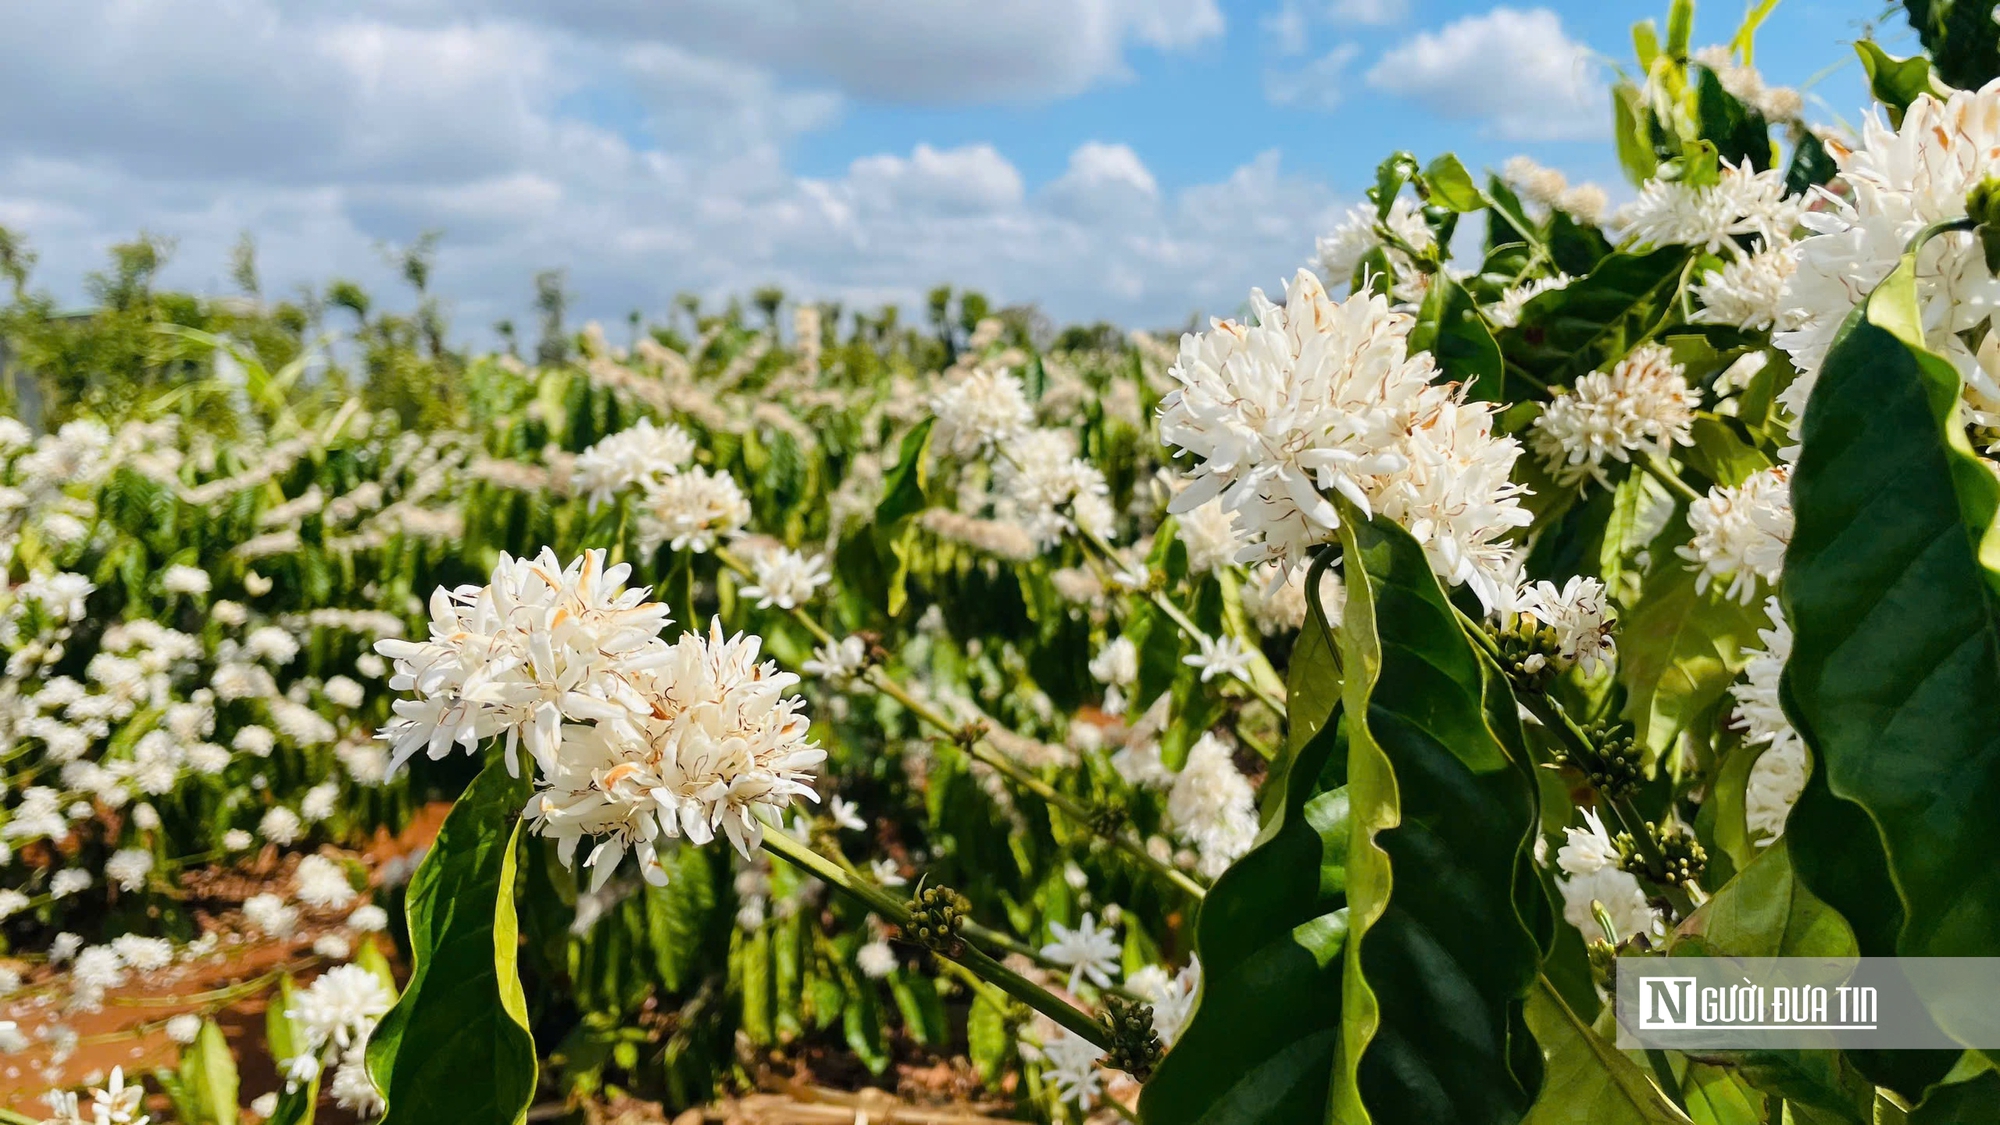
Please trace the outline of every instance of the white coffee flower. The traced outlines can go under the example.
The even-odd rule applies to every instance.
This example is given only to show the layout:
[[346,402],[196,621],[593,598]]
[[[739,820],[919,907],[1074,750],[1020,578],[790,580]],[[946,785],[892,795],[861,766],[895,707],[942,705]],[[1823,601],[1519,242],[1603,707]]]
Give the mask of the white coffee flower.
[[168,593],[186,595],[204,595],[210,590],[210,576],[200,568],[177,564],[166,567],[160,574],[161,589]]
[[1788,243],[1805,210],[1805,197],[1786,195],[1783,169],[1753,170],[1746,159],[1739,165],[1722,164],[1716,185],[1695,187],[1680,181],[1647,180],[1637,199],[1621,208],[1615,220],[1620,228],[1620,238],[1645,246],[1684,244],[1715,253],[1741,253],[1734,239],[1753,236],[1768,247]]
[[51,878],[49,886],[51,896],[56,899],[61,899],[88,889],[93,881],[90,873],[78,868],[66,868],[55,873]]
[[1051,920],[1049,929],[1055,940],[1043,946],[1041,952],[1043,956],[1071,970],[1067,987],[1073,992],[1086,979],[1099,988],[1109,988],[1120,970],[1121,947],[1110,928],[1099,928],[1092,914],[1084,913],[1074,929]]
[[850,690],[857,685],[860,674],[868,664],[867,643],[860,636],[849,636],[839,641],[820,645],[815,648],[813,657],[803,662],[801,667],[806,674],[822,678],[838,690]]
[[346,925],[357,932],[362,933],[382,932],[386,929],[389,921],[386,909],[371,903],[356,908],[347,918]]
[[285,903],[280,896],[267,892],[253,896],[243,903],[242,910],[245,920],[251,925],[275,937],[282,938],[289,937],[297,925],[299,914],[298,909]]
[[353,901],[355,894],[346,872],[341,865],[320,855],[315,854],[302,857],[294,873],[294,893],[299,901],[317,909],[335,910],[344,908]]
[[1152,1007],[1154,1029],[1164,1045],[1171,1047],[1176,1041],[1193,1011],[1200,989],[1202,977],[1200,962],[1197,957],[1186,967],[1171,975],[1162,966],[1150,965],[1130,975],[1125,982],[1128,990],[1146,1000]]
[[664,545],[675,551],[708,552],[720,541],[737,534],[751,518],[751,507],[731,474],[723,470],[712,472],[697,465],[689,470],[653,481],[645,486],[637,510],[636,533],[641,549],[649,553]]
[[365,700],[365,692],[361,684],[346,676],[336,675],[327,679],[323,686],[323,690],[328,699],[341,707],[352,708],[359,708]]
[[941,452],[961,459],[987,454],[1025,432],[1032,423],[1032,412],[1019,378],[1003,369],[981,367],[968,370],[953,378],[931,398],[930,405],[936,418],[931,435],[933,446]]
[[1194,744],[1180,773],[1174,776],[1167,803],[1167,818],[1176,833],[1198,849],[1200,873],[1213,879],[1250,849],[1259,830],[1254,792],[1248,780],[1234,765],[1229,747],[1211,733],[1204,733]]
[[1775,585],[1782,573],[1785,552],[1793,533],[1794,518],[1791,503],[1788,466],[1779,465],[1754,473],[1739,486],[1716,486],[1704,497],[1689,504],[1687,519],[1694,534],[1690,542],[1676,550],[1698,568],[1697,587],[1704,592],[1712,582],[1727,582],[1726,595],[1747,605],[1756,593],[1758,578]]
[[1567,877],[1556,880],[1564,899],[1564,919],[1590,940],[1600,940],[1603,935],[1591,909],[1593,901],[1603,906],[1619,939],[1638,933],[1655,935],[1661,915],[1650,906],[1635,876],[1618,868],[1618,852],[1596,812],[1585,809],[1586,829],[1565,828],[1567,841],[1560,851],[1556,862]]
[[1339,514],[1327,495],[1338,491],[1365,514],[1379,513],[1405,526],[1420,540],[1438,573],[1452,584],[1469,584],[1488,606],[1498,599],[1510,552],[1500,539],[1532,518],[1519,506],[1520,488],[1508,479],[1520,446],[1511,439],[1492,436],[1492,404],[1464,401],[1460,389],[1430,383],[1435,369],[1429,354],[1406,351],[1411,318],[1391,311],[1384,299],[1366,293],[1335,303],[1309,271],[1298,272],[1281,308],[1253,290],[1254,325],[1219,320],[1208,333],[1185,335],[1171,375],[1180,385],[1163,400],[1160,427],[1163,440],[1195,456],[1190,483],[1168,506],[1180,514],[1220,496],[1244,539],[1238,562],[1277,560],[1292,568],[1303,566],[1312,548],[1335,538]]
[[1198,651],[1182,657],[1182,663],[1199,670],[1201,683],[1207,683],[1219,676],[1233,676],[1248,684],[1251,679],[1250,669],[1255,654],[1232,635],[1197,637]]
[[[1331,234],[1317,238],[1315,249],[1328,283],[1336,287],[1349,285],[1355,271],[1366,255],[1381,246],[1397,276],[1397,300],[1410,301],[1421,298],[1425,277],[1403,248],[1386,245],[1377,229],[1378,210],[1373,203],[1363,202],[1350,209]],[[1435,245],[1435,236],[1423,219],[1420,203],[1405,194],[1393,202],[1386,226],[1401,241],[1420,253]]]
[[[1910,241],[1929,224],[1965,217],[1967,193],[2000,170],[2000,81],[1974,92],[1960,91],[1941,101],[1927,94],[1917,96],[1895,130],[1873,116],[1863,127],[1860,145],[1840,158],[1842,193],[1821,192],[1822,207],[1802,220],[1813,234],[1797,243],[1798,264],[1785,289],[1785,313],[1774,341],[1790,354],[1801,374],[1780,396],[1795,418],[1802,415],[1827,351],[1850,310],[1895,268]],[[1990,325],[2000,305],[2000,279],[1987,269],[1978,237],[1968,231],[1931,238],[1917,258],[1917,298],[1927,346],[1950,360],[1963,378],[1968,423],[1986,427],[2000,426],[2000,350],[1990,329],[1977,354],[1963,338]]]
[[1489,318],[1496,324],[1506,327],[1518,326],[1524,306],[1532,299],[1546,292],[1557,291],[1567,288],[1573,280],[1568,274],[1559,272],[1553,276],[1534,279],[1506,290],[1487,311]]
[[1596,578],[1572,576],[1561,589],[1545,579],[1523,587],[1516,599],[1515,606],[1518,613],[1531,618],[1555,632],[1560,654],[1566,661],[1581,666],[1587,675],[1596,675],[1600,669],[1610,667],[1615,657],[1614,622],[1609,613],[1606,587]]
[[659,841],[679,836],[704,845],[720,831],[745,855],[763,839],[760,811],[779,812],[795,797],[818,799],[809,782],[825,753],[810,740],[801,697],[785,694],[799,679],[758,658],[762,639],[747,634],[725,637],[718,618],[707,636],[691,631],[631,675],[645,708],[575,731],[552,761],[544,762],[539,790],[527,809],[535,831],[557,839],[559,856],[570,863],[583,836],[602,837],[584,861],[595,869],[592,886],[600,888],[627,849],[636,852],[645,878],[657,883],[666,879],[655,852]]
[[302,832],[303,824],[297,813],[287,807],[280,805],[269,808],[259,820],[257,832],[264,840],[282,847],[288,846],[298,840]]
[[1590,478],[1607,484],[1607,461],[1629,462],[1633,453],[1667,454],[1673,446],[1690,444],[1692,418],[1700,402],[1700,392],[1685,382],[1684,369],[1664,346],[1643,344],[1615,364],[1610,372],[1591,372],[1579,378],[1573,391],[1555,395],[1535,422],[1530,442],[1560,483],[1579,483]]
[[1106,1053],[1090,1042],[1063,1029],[1045,1038],[1041,1048],[1046,1064],[1043,1076],[1055,1086],[1059,1098],[1087,1109],[1095,1103],[1102,1089],[1101,1079],[1096,1066]]
[[202,1027],[202,1017],[193,1013],[182,1013],[169,1019],[165,1028],[168,1038],[176,1043],[185,1045],[193,1043],[198,1036]]
[[643,418],[629,428],[607,436],[577,456],[571,477],[575,488],[586,495],[593,509],[630,487],[650,485],[677,473],[694,458],[696,450],[694,440],[679,426],[671,422],[661,426]]
[[125,891],[135,892],[143,890],[154,865],[154,857],[150,852],[138,847],[118,850],[105,862],[104,871],[107,878],[119,885]]
[[808,555],[786,548],[756,552],[750,559],[755,582],[742,588],[742,596],[755,601],[759,609],[777,608],[790,610],[806,604],[816,591],[832,580],[823,554]]
[[856,965],[864,975],[872,979],[881,979],[887,977],[898,967],[899,962],[893,950],[886,941],[877,940],[862,945],[856,954]]
[[1217,498],[1179,515],[1177,535],[1186,550],[1188,572],[1198,575],[1228,568],[1234,564],[1239,545],[1235,529],[1235,517]]
[[1782,709],[1779,692],[1781,676],[1793,646],[1793,635],[1776,596],[1765,603],[1771,628],[1758,630],[1764,648],[1747,659],[1742,681],[1733,688],[1736,716],[1734,725],[1743,731],[1746,745],[1766,747],[1754,762],[1747,784],[1745,806],[1749,830],[1765,845],[1782,833],[1786,818],[1805,787],[1809,762],[1806,746]]
[[1787,306],[1786,287],[1796,268],[1797,258],[1794,246],[1780,246],[1776,248],[1761,248],[1750,256],[1728,260],[1717,270],[1706,271],[1701,282],[1689,287],[1702,306],[1691,318],[1694,322],[1729,325],[1749,331],[1766,331],[1782,319]]
[[351,964],[337,966],[322,974],[294,997],[293,1006],[285,1012],[304,1038],[304,1055],[317,1056],[328,1047],[341,1051],[365,1043],[370,1032],[395,1001],[389,989],[372,970]]
[[1098,682],[1113,686],[1128,687],[1135,683],[1138,671],[1138,656],[1136,646],[1129,637],[1120,636],[1106,643],[1090,661],[1088,667],[1090,673]]

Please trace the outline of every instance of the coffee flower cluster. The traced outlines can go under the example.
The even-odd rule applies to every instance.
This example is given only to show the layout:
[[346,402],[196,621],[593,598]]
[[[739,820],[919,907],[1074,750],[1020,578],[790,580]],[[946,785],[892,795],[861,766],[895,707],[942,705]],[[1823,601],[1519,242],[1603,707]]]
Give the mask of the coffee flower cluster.
[[1367,516],[1380,514],[1404,526],[1420,541],[1441,578],[1469,586],[1489,608],[1508,591],[1512,552],[1505,538],[1532,518],[1519,502],[1524,490],[1508,478],[1521,447],[1514,439],[1494,436],[1491,404],[1466,400],[1461,387],[1433,381],[1435,366],[1429,353],[1409,353],[1410,316],[1391,310],[1384,297],[1363,293],[1335,302],[1310,271],[1299,271],[1280,306],[1252,291],[1253,323],[1217,320],[1209,332],[1185,335],[1171,375],[1180,384],[1163,400],[1160,427],[1163,440],[1194,456],[1189,485],[1176,495],[1169,510],[1187,513],[1219,496],[1244,539],[1237,562],[1277,561],[1286,574],[1304,565],[1312,548],[1333,539],[1341,521],[1330,495],[1339,494]]
[[502,740],[509,769],[518,770],[517,750],[524,745],[535,763],[537,791],[526,810],[535,831],[554,838],[566,863],[585,836],[597,841],[584,860],[601,887],[629,849],[650,881],[665,882],[656,847],[662,839],[685,838],[700,845],[723,833],[745,854],[762,839],[758,810],[783,808],[794,796],[815,797],[809,782],[824,753],[810,740],[801,698],[785,694],[798,678],[759,658],[760,638],[724,635],[718,622],[669,644],[658,635],[671,622],[665,605],[646,601],[647,589],[626,589],[629,565],[605,566],[603,551],[590,551],[564,568],[547,549],[533,560],[502,556],[487,586],[440,590],[433,596],[430,638],[422,641],[382,641],[377,648],[395,662],[391,687],[416,694],[395,703],[396,718],[383,731],[398,766],[420,751],[442,758],[456,744],[471,753],[489,737]]

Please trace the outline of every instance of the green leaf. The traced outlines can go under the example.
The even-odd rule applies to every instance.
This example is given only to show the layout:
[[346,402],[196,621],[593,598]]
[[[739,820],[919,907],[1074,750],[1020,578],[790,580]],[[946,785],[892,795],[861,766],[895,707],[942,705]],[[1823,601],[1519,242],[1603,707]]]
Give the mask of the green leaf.
[[[1807,885],[1845,913],[1854,899],[1851,888],[1819,883],[1821,855],[1876,851],[1904,915],[1885,924],[1849,914],[1867,954],[1892,952],[1906,956],[1990,956],[2000,949],[2000,822],[1990,815],[2000,783],[2000,617],[1997,611],[2000,481],[1970,449],[1959,413],[1960,383],[1952,365],[1924,349],[1915,298],[1913,257],[1908,256],[1843,327],[1826,359],[1806,412],[1793,486],[1796,525],[1783,582],[1796,643],[1782,683],[1788,712],[1815,753],[1815,774],[1832,809],[1850,805],[1870,822],[1848,814],[1829,823],[1813,818],[1789,839]],[[1870,949],[1867,937],[1892,936],[1893,950]]]
[[1334,1072],[1333,1115],[1338,1121],[1512,1123],[1528,1108],[1541,1081],[1541,1061],[1521,1013],[1536,978],[1542,950],[1515,894],[1531,877],[1539,808],[1532,770],[1523,755],[1517,707],[1498,671],[1473,647],[1419,543],[1387,519],[1364,522],[1348,507],[1341,519],[1347,599],[1340,633],[1349,747],[1349,940],[1344,957],[1341,1034]]
[[1706,66],[1696,65],[1690,68],[1695,74],[1694,89],[1701,136],[1715,145],[1719,159],[1735,166],[1747,159],[1755,170],[1762,171],[1771,167],[1773,154],[1768,124],[1760,112],[1737,99],[1724,88],[1718,75]]
[[1528,997],[1526,1018],[1544,1052],[1546,1071],[1542,1091],[1522,1125],[1687,1125],[1689,1119],[1658,1088],[1642,1069],[1585,1025],[1544,978]]
[[1699,1125],[1763,1125],[1765,1100],[1739,1076],[1721,1067],[1690,1062],[1683,1078],[1682,1095],[1690,1116]]
[[1284,798],[1253,849],[1219,877],[1204,899],[1195,927],[1205,980],[1201,999],[1181,1037],[1140,1092],[1140,1116],[1145,1125],[1318,1121],[1324,1117],[1339,1021],[1341,954],[1346,935],[1345,868],[1347,800],[1340,782],[1345,766],[1345,737],[1339,722],[1329,719],[1297,754],[1281,783]]
[[1798,882],[1791,863],[1787,838],[1781,837],[1766,848],[1678,927],[1671,943],[1672,954],[1745,958],[1780,957],[1845,957],[1857,954],[1852,932],[1840,915]]
[[456,802],[408,887],[406,907],[412,955],[412,974],[401,998],[379,1025],[368,1046],[368,1071],[389,1102],[382,1125],[416,1125],[442,1121],[489,1125],[521,1125],[534,1095],[537,1077],[537,1058],[517,968],[518,939],[514,898],[519,812],[530,792],[527,778],[512,778],[498,758],[490,761]]
[[1786,171],[1785,190],[1787,195],[1803,195],[1812,187],[1829,183],[1839,170],[1839,166],[1816,135],[1807,131],[1797,142]]
[[1471,175],[1455,155],[1447,153],[1433,160],[1424,170],[1423,181],[1429,193],[1428,201],[1457,213],[1468,213],[1485,208],[1488,202]]
[[1630,182],[1636,185],[1654,177],[1660,164],[1652,141],[1643,91],[1631,82],[1621,81],[1614,84],[1612,94],[1614,136],[1620,166]]
[[928,449],[935,416],[926,416],[903,437],[897,462],[884,479],[884,496],[876,510],[876,525],[884,530],[892,528],[909,515],[922,510],[926,504],[924,489],[928,482]]
[[664,861],[671,869],[666,887],[647,886],[644,891],[647,940],[661,982],[670,990],[680,991],[688,982],[695,963],[703,954],[703,937],[717,906],[716,880],[706,850],[683,845]]
[[1872,39],[1861,39],[1854,44],[1868,78],[1872,95],[1887,108],[1892,124],[1899,126],[1903,112],[1921,95],[1945,96],[1932,72],[1930,60],[1921,55],[1903,59],[1890,56]]
[[1731,420],[1704,411],[1697,414],[1690,427],[1693,446],[1684,452],[1689,464],[1715,483],[1737,487],[1749,476],[1770,466],[1770,458],[1743,437]]
[[290,973],[283,973],[268,1000],[265,1013],[267,1049],[271,1058],[282,1066],[285,1061],[294,1058],[300,1051],[302,1043],[288,1014],[295,1002],[296,990],[295,982]]
[[1686,247],[1668,246],[1642,254],[1614,253],[1601,260],[1596,271],[1561,290],[1542,295],[1523,308],[1520,325],[1499,335],[1504,356],[1550,385],[1569,385],[1578,377],[1625,355],[1632,343],[1648,330],[1672,294],[1687,258]]
[[992,1085],[998,1083],[1005,1073],[1014,1044],[1014,1038],[1006,1024],[1005,1013],[988,999],[983,991],[974,996],[967,1019],[967,1054],[985,1083]]
[[1505,401],[1504,367],[1500,350],[1480,313],[1477,304],[1458,282],[1441,273],[1432,279],[1410,336],[1409,348],[1413,351],[1431,351],[1445,378],[1469,385],[1472,398],[1493,401]]
[[2000,1071],[1988,1069],[1970,1079],[1932,1088],[1907,1118],[1907,1125],[2000,1125]]
[[[1746,606],[1727,597],[1717,583],[1704,592],[1697,589],[1696,574],[1677,556],[1667,553],[1656,559],[1653,572],[1646,578],[1639,601],[1620,623],[1618,675],[1628,691],[1624,717],[1634,724],[1637,740],[1656,757],[1667,750],[1686,724],[1721,698],[1744,665],[1748,654],[1762,647],[1756,630],[1769,625],[1765,610],[1758,601]],[[1672,542],[1670,536],[1655,542]]]
[[1979,89],[2000,74],[2000,25],[1992,18],[1992,6],[1976,0],[1903,0],[1909,20],[1943,80],[1960,89]]
[[236,1125],[239,1118],[238,1096],[239,1080],[235,1058],[219,1026],[211,1019],[205,1019],[194,1042],[185,1048],[181,1059],[179,1078],[186,1097],[200,1118],[186,1125]]

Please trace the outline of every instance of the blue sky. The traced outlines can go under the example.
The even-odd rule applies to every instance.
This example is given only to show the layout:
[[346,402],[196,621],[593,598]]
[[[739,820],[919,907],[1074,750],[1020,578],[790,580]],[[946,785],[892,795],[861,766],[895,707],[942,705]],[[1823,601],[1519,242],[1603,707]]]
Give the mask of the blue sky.
[[[715,298],[771,281],[807,298],[908,303],[940,281],[976,285],[1005,302],[1038,302],[1054,317],[1165,327],[1238,306],[1251,285],[1277,286],[1358,196],[1376,162],[1392,150],[1457,151],[1475,168],[1524,152],[1623,197],[1609,145],[1604,86],[1630,54],[1630,23],[1665,11],[1629,2],[1409,0],[357,0],[76,0],[16,9],[0,52],[0,219],[40,251],[39,282],[70,301],[110,244],[142,228],[177,240],[170,281],[224,291],[228,248],[245,229],[258,239],[267,292],[352,276],[398,300],[380,246],[442,230],[438,278],[463,336],[525,311],[534,270],[564,268],[581,314],[613,321],[635,307],[658,315],[684,289]],[[1864,90],[1849,44],[1885,13],[1878,0],[1782,0],[1759,37],[1756,61],[1770,83],[1797,85],[1841,62],[1808,93],[1809,119],[1855,121]],[[1698,13],[1696,43],[1726,41],[1742,11],[1736,0],[1709,0]],[[1899,14],[1876,31],[1892,51],[1913,49]]]

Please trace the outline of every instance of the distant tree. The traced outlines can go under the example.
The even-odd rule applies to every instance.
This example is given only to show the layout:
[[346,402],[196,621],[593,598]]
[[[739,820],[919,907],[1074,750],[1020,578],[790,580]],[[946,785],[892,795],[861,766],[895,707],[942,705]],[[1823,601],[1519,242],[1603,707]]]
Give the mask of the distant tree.
[[565,272],[559,269],[539,271],[535,276],[535,306],[540,317],[541,333],[536,352],[538,362],[547,365],[560,364],[567,359],[571,345],[565,335],[565,320],[570,298],[565,288]]

